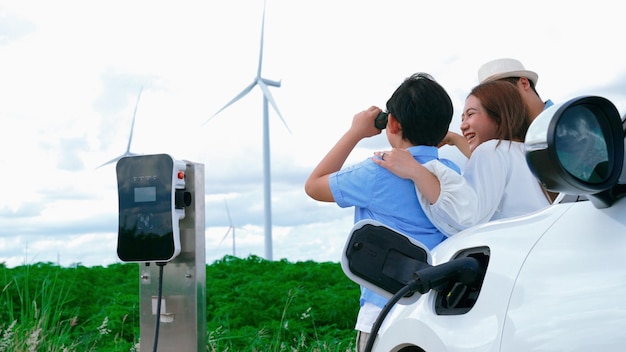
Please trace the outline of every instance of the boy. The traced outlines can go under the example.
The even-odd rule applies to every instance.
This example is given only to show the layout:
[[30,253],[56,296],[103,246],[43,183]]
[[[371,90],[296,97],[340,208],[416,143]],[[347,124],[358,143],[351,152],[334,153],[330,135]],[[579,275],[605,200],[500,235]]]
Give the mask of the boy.
[[[319,201],[334,202],[341,207],[355,206],[355,223],[363,219],[373,219],[412,237],[431,249],[443,240],[444,236],[428,219],[420,206],[413,182],[394,175],[368,158],[358,164],[342,169],[343,165],[350,153],[360,140],[379,134],[382,131],[375,127],[374,120],[381,111],[378,107],[373,106],[353,116],[351,128],[344,134],[313,171],[306,182],[305,191],[310,197]],[[438,158],[438,145],[448,131],[453,113],[453,106],[449,95],[429,74],[417,73],[404,80],[387,102],[388,119],[385,131],[391,147],[396,148],[408,149],[416,160],[422,164]],[[365,345],[374,322],[388,300],[362,287],[359,312],[355,328],[358,332],[357,339],[357,351],[361,351]],[[459,173],[459,168],[452,162],[443,158],[442,163]],[[384,152],[380,155],[384,160]]]

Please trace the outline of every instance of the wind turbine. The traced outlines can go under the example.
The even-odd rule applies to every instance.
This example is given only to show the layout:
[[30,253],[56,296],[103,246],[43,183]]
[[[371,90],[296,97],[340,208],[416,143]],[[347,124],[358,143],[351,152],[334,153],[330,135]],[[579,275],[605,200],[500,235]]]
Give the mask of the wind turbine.
[[108,164],[116,162],[123,157],[128,156],[133,156],[138,154],[132,153],[130,152],[130,148],[133,136],[133,132],[135,123],[135,120],[137,109],[143,88],[144,87],[141,87],[138,95],[134,109],[131,126],[129,138],[126,150],[123,154],[109,161],[102,164],[95,169],[97,169],[102,167]]
[[220,246],[222,242],[226,239],[229,234],[232,230],[232,250],[233,256],[236,256],[235,234],[235,232],[236,227],[233,224],[230,214],[228,206],[226,200],[224,200],[228,217],[229,223],[229,227],[222,239],[218,245],[218,247]]
[[267,260],[272,260],[272,239],[271,200],[270,156],[269,135],[268,102],[270,103],[289,132],[291,133],[277,106],[269,89],[269,86],[276,87],[280,87],[281,81],[275,81],[262,77],[261,72],[262,68],[264,33],[265,11],[265,2],[264,0],[260,45],[260,51],[256,76],[253,81],[236,96],[225,105],[202,124],[205,124],[222,111],[249,93],[255,86],[259,86],[263,93],[263,152],[264,174],[264,187],[265,237],[265,256]]

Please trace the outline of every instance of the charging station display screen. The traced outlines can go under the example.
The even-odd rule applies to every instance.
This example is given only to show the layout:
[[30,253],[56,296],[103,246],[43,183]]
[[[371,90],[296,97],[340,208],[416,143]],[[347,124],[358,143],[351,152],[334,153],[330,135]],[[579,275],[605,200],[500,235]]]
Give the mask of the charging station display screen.
[[136,157],[126,157],[119,160],[117,166],[119,205],[118,257],[124,261],[165,261],[170,259],[175,253],[173,222],[172,186],[173,160],[169,155],[161,154]]
[[156,187],[152,186],[153,187],[138,187],[134,188],[134,201],[137,202],[152,202],[156,201]]

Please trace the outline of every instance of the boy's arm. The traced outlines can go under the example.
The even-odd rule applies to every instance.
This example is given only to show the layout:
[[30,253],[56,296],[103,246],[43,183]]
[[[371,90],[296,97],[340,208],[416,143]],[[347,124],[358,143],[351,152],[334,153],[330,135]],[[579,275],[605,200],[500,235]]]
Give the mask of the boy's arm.
[[333,202],[335,201],[330,188],[329,179],[330,174],[340,170],[349,155],[356,145],[361,139],[379,134],[381,131],[374,126],[374,119],[381,110],[373,106],[368,109],[359,113],[354,116],[350,129],[343,135],[312,172],[305,184],[305,192],[312,198],[319,201]]

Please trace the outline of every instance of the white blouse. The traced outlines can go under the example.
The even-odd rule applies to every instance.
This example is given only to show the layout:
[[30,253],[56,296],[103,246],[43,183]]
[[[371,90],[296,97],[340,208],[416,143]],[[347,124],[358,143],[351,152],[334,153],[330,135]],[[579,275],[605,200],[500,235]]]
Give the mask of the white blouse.
[[433,224],[448,237],[466,228],[493,220],[523,215],[542,209],[550,204],[538,181],[531,172],[526,162],[523,143],[503,140],[489,140],[479,145],[472,153],[466,165],[462,176],[437,161],[424,164],[440,181],[441,189],[440,195],[436,203],[432,204],[416,189],[422,207]]

